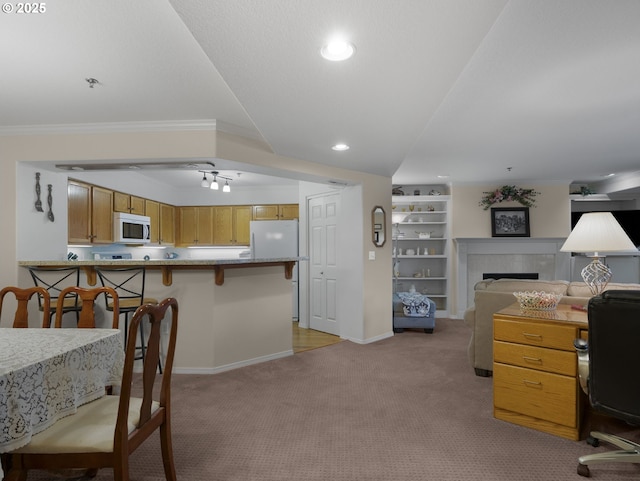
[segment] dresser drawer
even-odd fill
[[[494,322],[494,339],[502,341],[539,346],[570,351],[574,351],[573,342],[578,335],[578,328],[571,326],[564,326],[533,322],[520,322],[497,319]]]
[[[494,401],[494,407],[499,408],[570,427],[577,427],[578,420],[577,407],[578,386],[575,378],[515,366],[511,366],[496,362],[493,367]]]
[[[519,344],[495,341],[493,346],[494,350],[494,361],[501,363],[514,365],[559,374],[576,377],[577,373],[577,356],[575,352],[564,351]]]

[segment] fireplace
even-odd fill
[[[454,315],[462,316],[466,308],[473,305],[475,284],[485,278],[485,274],[492,276],[498,275],[513,278],[531,278],[526,275],[535,274],[535,279],[549,280],[564,279],[570,279],[571,269],[571,254],[559,251],[566,238],[456,238],[454,244],[456,252],[456,311]]]
[[[539,273],[483,273],[483,280],[490,279],[520,279],[539,280]]]

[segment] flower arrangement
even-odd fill
[[[532,189],[525,189],[514,186],[506,185],[490,192],[483,192],[485,195],[478,204],[486,210],[492,205],[496,203],[506,202],[510,201],[517,202],[526,207],[534,207],[535,197],[540,193]]]

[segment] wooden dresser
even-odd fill
[[[522,311],[517,303],[494,314],[494,362],[493,366],[494,412],[495,418],[574,440],[580,439],[581,407],[585,400],[580,387],[577,370],[577,357],[573,345],[574,338],[587,337],[587,312],[572,309],[569,305],[559,305],[556,311]]]

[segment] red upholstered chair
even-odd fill
[[[12,293],[15,297],[17,301],[17,308],[14,317],[13,328],[28,328],[28,305],[30,300],[34,294],[38,294],[41,298],[42,314],[43,312],[42,327],[46,328],[50,327],[50,297],[48,291],[42,287],[21,288],[12,286],[4,287],[0,292],[0,315],[2,311],[4,298],[7,293]]]
[[[159,430],[163,465],[166,481],[176,481],[171,438],[170,386],[178,323],[178,305],[175,299],[169,298],[156,305],[146,304],[136,310],[130,323],[120,395],[108,395],[79,407],[77,413],[63,418],[47,429],[33,436],[31,442],[23,447],[4,455],[8,468],[4,481],[25,481],[29,469],[66,470],[79,468],[94,472],[96,468],[113,467],[114,481],[129,481],[129,457],[154,431]],[[149,323],[150,330],[142,375],[134,375],[133,370],[135,358],[137,333],[142,320]],[[170,322],[168,346],[163,374],[158,374],[156,369],[160,354],[161,324]],[[135,391],[143,394],[140,398],[132,396],[132,384],[139,384]],[[158,378],[162,380],[159,389],[153,389]],[[168,316],[169,307],[172,313]]]

